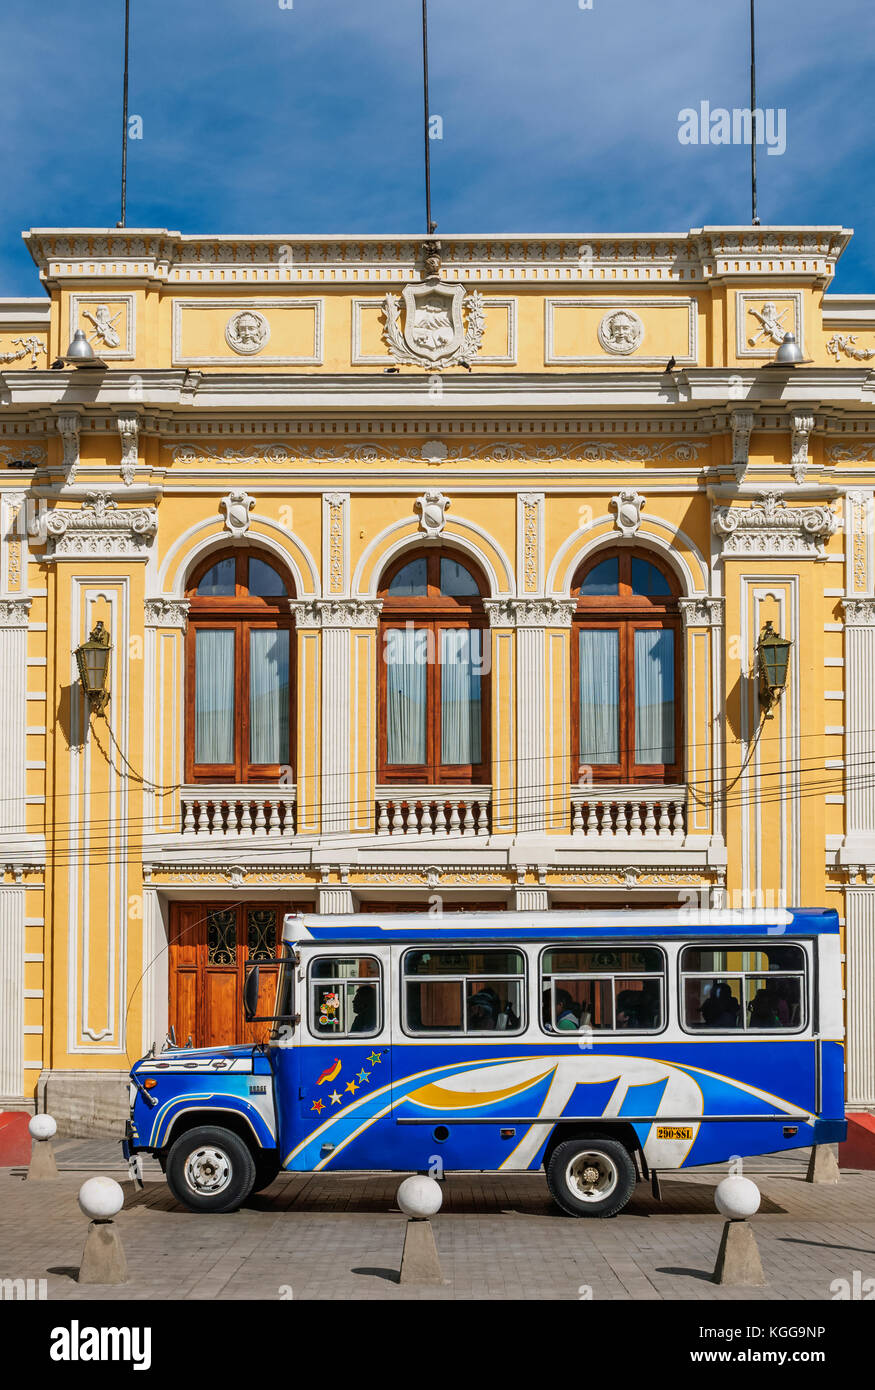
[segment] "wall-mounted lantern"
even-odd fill
[[[106,685],[111,647],[110,633],[105,627],[102,621],[98,621],[87,642],[80,645],[75,651],[80,681],[90,707],[99,713],[103,711],[109,699],[109,695]]]
[[[771,620],[768,620],[759,638],[757,649],[760,684],[759,702],[767,712],[766,717],[774,717],[768,712],[780,698],[786,686],[792,640],[783,638],[774,630]]]

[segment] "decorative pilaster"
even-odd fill
[[[121,467],[122,480],[126,486],[131,486],[134,482],[138,460],[139,419],[135,416],[117,416],[117,425],[122,444]]]
[[[348,592],[349,580],[349,542],[348,519],[350,496],[348,492],[332,492],[323,495],[323,558],[324,592],[330,595],[344,595]]]
[[[74,482],[79,460],[80,417],[75,414],[61,414],[56,417],[57,428],[63,443],[63,452],[62,465],[65,483],[70,485]]]
[[[321,782],[322,808],[321,828],[324,834],[350,831],[353,807],[353,769],[351,765],[351,724],[358,714],[358,702],[350,699],[352,671],[352,630],[376,629],[382,604],[379,600],[351,599],[325,599],[291,605],[297,616],[301,609],[299,624],[322,627],[322,684],[321,688],[322,766]],[[375,704],[376,688],[367,692],[370,709]]]
[[[523,592],[528,595],[541,593],[543,585],[543,529],[544,493],[520,493],[517,498],[517,571],[520,576]]]
[[[0,1104],[8,1100],[23,1099],[24,1037],[25,899],[26,890],[23,884],[5,885],[0,885]]]
[[[814,416],[793,411],[790,416],[791,438],[791,466],[795,482],[800,485],[804,483],[808,464],[808,452],[810,435],[816,425]]]
[[[31,599],[18,597],[2,597],[0,601],[0,717],[0,767],[2,771],[3,794],[0,798],[0,837],[8,849],[11,836],[21,837],[26,820],[27,628]]]
[[[875,597],[856,597],[843,600],[845,624],[845,760],[847,771],[845,781],[846,836],[841,858],[846,862],[853,860],[875,865],[875,783],[865,773],[875,755],[875,736],[872,732],[872,691],[875,686]]]
[[[865,1108],[875,1106],[875,886],[859,886],[851,884],[845,890],[845,930],[847,1005],[847,1031],[846,1048],[847,1070],[847,1106]]]
[[[748,467],[749,457],[750,439],[754,424],[754,411],[747,409],[736,409],[731,412],[730,417],[732,437],[732,465],[735,471],[737,481],[742,481]]]

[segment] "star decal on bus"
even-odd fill
[[[368,1060],[373,1066],[381,1061],[381,1054],[378,1052],[371,1052],[368,1056]]]
[[[341,1095],[335,1090],[330,1094],[329,1099],[332,1105],[339,1104],[341,1103]]]
[[[356,1082],[357,1081],[353,1080],[346,1084],[345,1090],[353,1094],[354,1094],[358,1087]]]
[[[357,1075],[359,1082],[363,1083],[369,1080],[370,1073],[362,1069]]]
[[[321,1115],[321,1111],[325,1108],[323,1100],[316,1100],[311,1107],[311,1110],[317,1112],[317,1115]]]

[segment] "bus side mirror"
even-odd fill
[[[258,1005],[259,993],[259,966],[255,965],[251,970],[246,979],[243,992],[243,1001],[244,1017],[246,1022],[252,1022],[255,1017]]]

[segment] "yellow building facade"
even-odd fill
[[[827,292],[850,233],[838,228],[705,228],[674,236],[288,239],[184,236],[160,230],[38,230],[25,234],[44,293],[0,303],[0,672],[3,692],[0,923],[0,1107],[46,1106],[68,1130],[111,1133],[125,1112],[127,1068],[171,1027],[196,1043],[245,1037],[238,1000],[245,961],[270,955],[282,912],[296,906],[327,912],[624,905],[835,906],[843,922],[847,985],[849,1109],[875,1107],[875,784],[868,774],[875,722],[875,408],[875,298]],[[111,639],[105,710],[88,707],[74,653],[101,622]],[[757,651],[766,624],[792,643],[785,690],[765,719]],[[74,366],[67,347],[80,330],[98,361]],[[775,364],[786,333],[794,334],[803,362]]]

